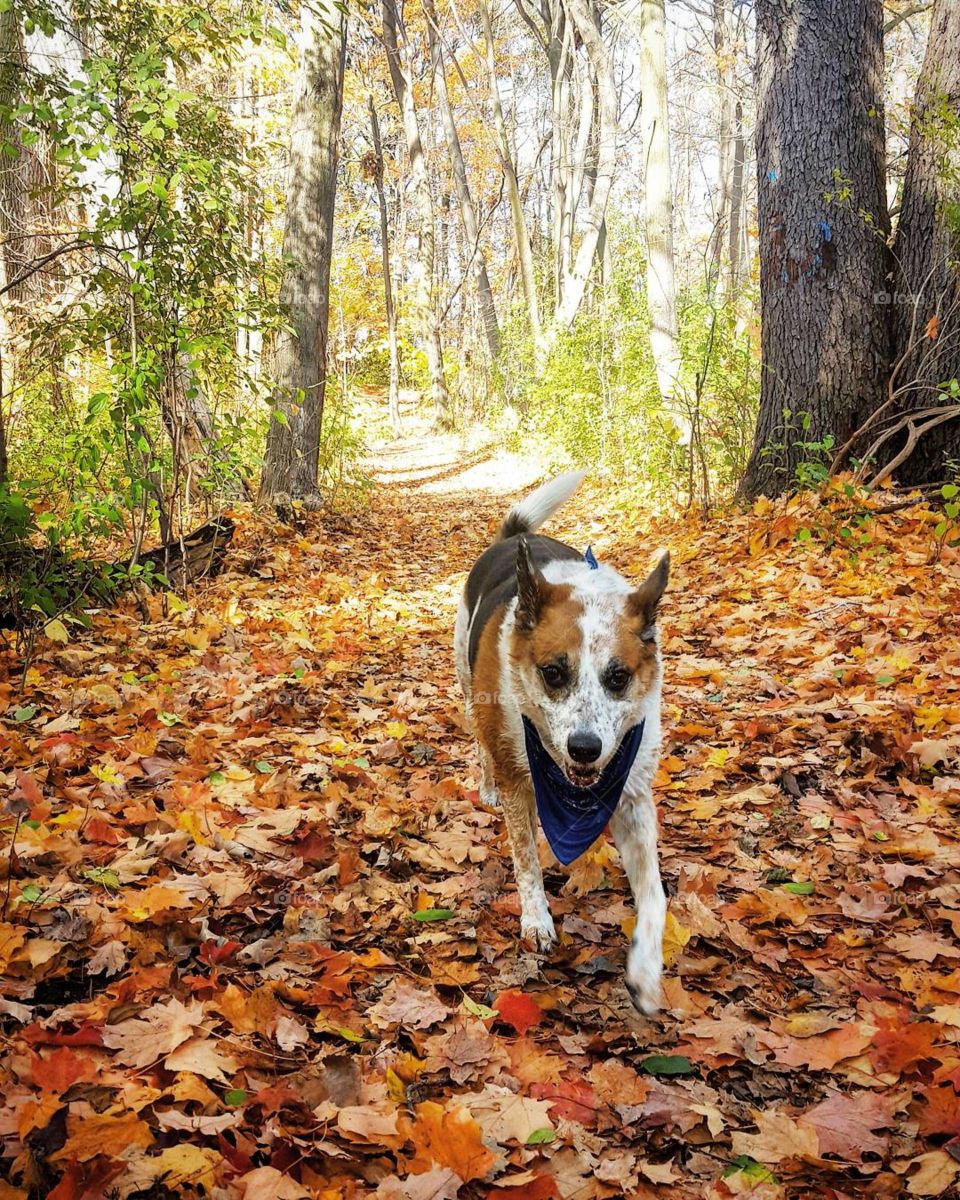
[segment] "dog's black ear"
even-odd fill
[[[629,612],[638,619],[640,627],[639,633],[643,640],[653,640],[659,604],[667,585],[670,565],[670,553],[664,549],[650,574],[641,586],[631,594],[629,601]]]
[[[532,630],[539,620],[542,608],[546,581],[534,562],[527,538],[522,536],[518,538],[516,567],[518,588],[518,599],[515,617],[516,628],[526,631]]]

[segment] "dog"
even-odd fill
[[[644,582],[636,589],[609,565],[536,531],[573,493],[585,475],[574,471],[547,482],[509,510],[495,542],[480,555],[469,574],[457,611],[454,645],[457,672],[480,753],[482,802],[503,807],[521,906],[521,936],[545,953],[557,941],[536,849],[537,818],[559,860],[567,864],[590,846],[609,824],[634,896],[638,917],[627,958],[625,985],[635,1007],[646,1016],[658,1011],[666,902],[659,874],[656,813],[651,786],[659,761],[662,667],[657,628],[658,607],[668,581],[670,556],[664,551]]]

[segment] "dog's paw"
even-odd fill
[[[521,919],[521,937],[526,941],[534,945],[539,952],[545,953],[552,949],[557,941],[555,926],[550,913],[546,912],[535,917]]]
[[[661,970],[659,962],[651,962],[647,955],[637,945],[632,944],[628,957],[625,984],[630,999],[635,1009],[644,1016],[653,1017],[659,1010],[661,999]]]

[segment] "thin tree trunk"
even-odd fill
[[[913,111],[901,213],[894,249],[896,264],[891,310],[894,334],[894,360],[902,359],[896,381],[906,389],[901,403],[904,408],[926,408],[938,404],[939,384],[960,378],[960,226],[955,215],[960,209],[960,140],[957,123],[960,112],[960,7],[955,0],[936,0]],[[948,461],[960,462],[960,420],[954,419],[930,429],[898,471],[900,481],[912,484],[946,479]],[[935,317],[936,337],[927,334]]]
[[[730,203],[729,238],[728,255],[729,293],[735,298],[739,291],[746,254],[744,245],[745,227],[745,185],[746,151],[743,129],[743,107],[741,101],[737,99],[734,113],[733,162]]]
[[[644,165],[645,219],[647,249],[647,295],[651,324],[650,342],[662,401],[684,435],[689,435],[675,401],[680,365],[678,342],[673,234],[673,200],[667,101],[664,0],[641,0],[640,29],[641,141]]]
[[[716,293],[717,300],[721,301],[725,282],[724,259],[728,246],[733,186],[734,158],[734,102],[732,85],[733,65],[730,41],[730,0],[714,0],[713,7],[714,33],[714,49],[717,71],[719,108],[718,153],[718,182],[714,226],[708,253],[707,290]]]
[[[757,0],[757,167],[759,194],[762,368],[760,409],[752,452],[741,487],[744,495],[775,494],[794,484],[798,464],[817,456],[807,448],[831,435],[840,444],[856,430],[862,413],[876,409],[884,394],[889,345],[886,311],[877,298],[885,289],[888,223],[884,182],[882,0],[804,0]]]
[[[300,60],[291,125],[283,253],[286,261],[280,297],[292,327],[279,335],[273,360],[277,386],[273,400],[274,415],[269,428],[260,493],[265,500],[285,493],[294,498],[311,499],[317,497],[320,436],[326,382],[330,268],[332,251],[339,132],[343,93],[346,17],[333,0],[310,0],[301,6]]]
[[[522,202],[514,160],[509,141],[502,107],[496,70],[495,49],[491,19],[487,0],[481,0],[479,5],[485,40],[488,83],[490,89],[496,139],[510,203],[521,280],[530,328],[535,345],[539,348],[542,342],[542,329],[532,250]]]
[[[382,269],[384,284],[384,297],[389,349],[389,416],[393,432],[399,435],[401,428],[399,401],[399,361],[397,337],[396,316],[393,293],[391,269],[388,213],[383,181],[384,164],[379,122],[372,94],[368,98],[368,107],[375,160],[373,177],[378,199],[380,222]]]
[[[596,166],[591,200],[581,225],[581,236],[575,257],[558,301],[553,323],[546,339],[548,347],[559,331],[571,325],[581,305],[598,246],[616,163],[618,123],[617,92],[611,57],[604,42],[594,13],[585,0],[567,0],[567,11],[586,52],[596,89],[598,114],[596,137]]]
[[[444,370],[439,313],[435,295],[436,240],[434,207],[425,153],[414,100],[412,81],[399,49],[398,32],[404,30],[395,0],[382,0],[384,40],[392,84],[400,111],[408,153],[415,205],[417,210],[419,251],[416,267],[416,303],[430,379],[435,420],[438,426],[448,429],[452,423],[449,394]]]
[[[426,18],[433,74],[456,190],[468,257],[468,268],[475,280],[479,304],[491,360],[495,360],[499,352],[500,335],[498,318],[484,253],[481,245],[476,211],[470,189],[459,136],[451,107],[446,81],[444,61],[433,0],[422,0]]]

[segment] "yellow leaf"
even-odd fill
[[[66,644],[69,640],[69,634],[67,629],[63,622],[58,619],[53,619],[45,624],[44,631],[46,637],[55,642],[61,644]]]
[[[665,966],[670,967],[676,962],[684,948],[690,940],[692,933],[690,929],[679,922],[672,912],[668,911],[665,920],[663,940],[663,960]]]

